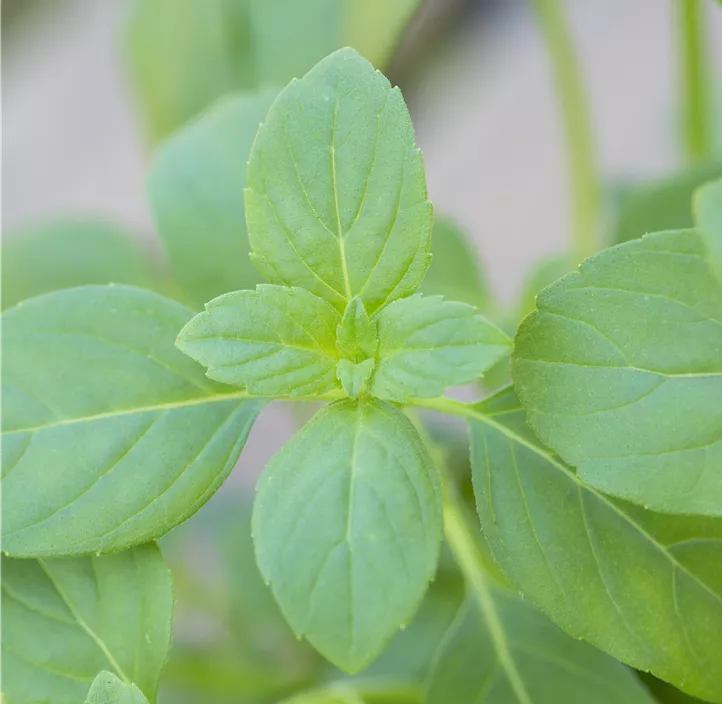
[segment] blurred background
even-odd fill
[[[569,170],[563,99],[555,88],[561,69],[579,73],[587,115],[576,115],[593,172],[594,226],[598,247],[644,234],[664,212],[664,227],[687,225],[689,193],[697,183],[722,171],[722,9],[711,0],[575,0],[560,3],[576,57],[562,57],[555,70],[544,38],[545,19],[535,0],[339,0],[266,0],[267,23],[249,28],[244,8],[265,0],[3,0],[2,7],[3,160],[3,306],[37,292],[29,282],[28,266],[44,273],[47,288],[64,256],[82,260],[82,252],[64,245],[63,233],[84,231],[87,243],[100,229],[129,239],[150,256],[159,276],[166,276],[154,218],[145,194],[146,175],[158,145],[226,92],[284,83],[338,46],[351,43],[402,86],[425,160],[429,193],[438,214],[452,221],[480,262],[476,276],[489,313],[512,330],[529,304],[522,299],[576,263],[574,193]],[[274,407],[263,412],[231,481],[200,514],[171,535],[163,546],[174,567],[179,605],[174,650],[167,674],[163,701],[267,702],[330,674],[317,656],[290,636],[254,569],[245,496],[268,459],[304,418],[296,412]],[[444,567],[416,624],[372,668],[372,674],[400,673],[412,680],[429,664],[421,632],[438,641],[461,599],[462,586],[451,569],[444,579]],[[689,133],[684,105],[695,69],[705,89],[703,145]],[[685,66],[683,4],[698,4],[696,31],[703,36],[702,67]],[[45,237],[45,262],[37,262],[23,243]],[[534,267],[551,259],[550,274]],[[170,282],[163,290],[185,297]]]

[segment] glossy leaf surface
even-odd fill
[[[515,595],[497,588],[492,588],[492,601],[501,625],[501,632],[493,633],[473,600],[469,599],[461,610],[439,648],[434,666],[430,674],[425,700],[425,704],[500,704],[504,703],[539,704],[606,704],[610,702],[632,704],[650,704],[654,701],[633,673],[617,661],[584,642],[573,639],[557,627],[535,608]],[[499,653],[498,639],[503,639],[505,655]]]
[[[292,629],[316,647],[327,659],[348,672],[358,671],[374,658],[400,626],[409,622],[416,610],[436,569],[441,529],[441,501],[438,477],[424,446],[410,421],[389,403],[368,399],[338,402],[319,412],[269,463],[260,480],[254,508],[253,527],[258,563]]]
[[[135,682],[149,700],[154,701],[159,678],[170,644],[173,603],[171,576],[157,547],[152,543],[111,555],[55,559],[23,560],[2,557],[2,626],[3,692],[13,704],[76,704],[83,701],[95,676],[102,670],[111,671],[127,682]]]
[[[205,377],[201,368],[175,348],[175,336],[193,314],[187,308],[149,292],[122,286],[79,288],[38,297],[6,312],[3,317],[3,550],[15,556],[50,556],[116,550],[160,536],[196,511],[217,489],[233,467],[262,403],[231,395]]]
[[[274,283],[302,286],[333,303],[341,313],[350,299],[358,295],[370,316],[386,303],[416,291],[428,267],[432,210],[427,197],[422,157],[415,145],[413,127],[400,91],[352,49],[342,49],[322,60],[301,81],[293,81],[277,97],[256,137],[249,162],[246,213],[253,260],[267,279]]]
[[[705,517],[670,516],[647,511],[636,505],[610,498],[583,483],[569,468],[540,445],[526,425],[524,413],[513,393],[507,391],[481,404],[478,410],[492,417],[484,422],[482,417],[470,419],[471,451],[474,488],[482,527],[496,557],[512,584],[531,602],[572,636],[582,638],[635,668],[649,670],[688,693],[716,702],[722,702],[722,683],[716,674],[722,670],[722,520]]]
[[[206,304],[206,311],[194,317],[181,331],[177,344],[181,350],[208,368],[207,375],[214,380],[242,387],[253,395],[278,396],[319,395],[339,388],[335,369],[338,358],[336,347],[336,329],[342,318],[329,303],[301,288],[260,284],[255,291],[238,291],[226,294]]]
[[[174,274],[188,300],[198,308],[211,299],[230,291],[253,287],[260,279],[249,258],[250,249],[246,230],[243,191],[246,185],[246,165],[255,134],[277,92],[269,87],[255,92],[223,98],[194,122],[172,136],[157,152],[148,179],[148,195],[160,235],[168,252]]]
[[[568,275],[545,290],[537,299],[538,311],[527,318],[517,333],[512,371],[520,398],[540,439],[578,469],[582,479],[604,491],[664,512],[722,515],[722,289],[710,270],[703,241],[694,230],[657,233],[604,251],[584,262],[578,273]]]
[[[439,296],[414,295],[394,302],[382,310],[377,317],[379,342],[378,364],[372,380],[372,392],[377,396],[400,402],[412,397],[434,397],[442,394],[446,388],[474,381],[510,351],[511,343],[507,335],[476,312],[475,308],[467,304],[444,300]]]

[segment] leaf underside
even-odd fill
[[[207,379],[197,365],[174,348],[175,335],[191,316],[190,310],[147,291],[121,286],[77,288],[42,296],[8,311],[3,317],[3,550],[15,556],[53,556],[117,550],[160,536],[193,513],[215,492],[233,467],[262,403],[227,396],[226,389]]]
[[[254,508],[253,527],[258,564],[291,626],[334,664],[352,673],[364,667],[383,647],[399,627],[410,621],[436,569],[441,527],[440,489],[434,467],[414,427],[402,413],[388,403],[369,399],[335,403],[323,410],[270,461],[260,480]]]
[[[722,515],[722,289],[709,267],[703,242],[695,230],[658,233],[609,249],[585,261],[579,272],[564,277],[539,295],[538,310],[526,319],[517,333],[512,372],[520,398],[540,439],[578,469],[583,480],[601,490],[663,512]]]
[[[2,631],[3,693],[15,704],[34,704],[41,701],[51,704],[76,704],[83,701],[94,678],[99,671],[106,670],[138,685],[150,701],[154,701],[159,677],[169,649],[173,606],[171,576],[157,547],[152,543],[112,555],[54,559],[22,560],[2,557]]]
[[[662,515],[604,495],[580,481],[573,471],[540,446],[526,425],[523,410],[511,391],[482,404],[479,410],[492,416],[488,422],[469,421],[474,488],[481,524],[496,557],[511,582],[535,605],[570,634],[584,639],[638,669],[650,671],[688,693],[722,703],[722,680],[717,676],[722,669],[722,522],[717,518]]]

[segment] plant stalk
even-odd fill
[[[479,542],[464,506],[457,496],[455,487],[448,481],[444,481],[444,529],[447,542],[458,565],[461,570],[480,609],[495,645],[501,666],[507,674],[508,680],[520,704],[533,704],[511,654],[504,629],[497,613],[490,587],[489,580],[483,567],[484,558],[479,546]]]
[[[571,37],[558,0],[529,0],[537,17],[550,60],[565,132],[568,167],[568,177],[570,185],[572,239],[577,258],[586,259],[598,249],[599,204],[599,184],[594,152],[590,119],[578,68],[578,63]]]
[[[709,106],[708,79],[706,68],[706,50],[704,21],[702,0],[677,0],[677,10],[679,70],[679,91],[681,127],[684,146],[687,158],[693,162],[701,161],[710,156],[712,148],[709,120]]]

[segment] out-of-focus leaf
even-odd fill
[[[154,701],[159,678],[170,644],[173,603],[171,576],[156,545],[148,544],[112,555],[54,559],[26,560],[2,557],[2,691],[13,704],[75,704],[83,701],[92,680],[102,670],[112,670],[126,681],[136,683],[150,701]]]
[[[421,0],[233,0],[136,0],[128,25],[127,51],[134,80],[150,136],[159,139],[187,121],[224,93],[273,83],[284,84],[293,77],[300,76],[324,56],[349,44],[380,68],[386,67],[398,40]]]
[[[2,308],[8,308],[21,301],[47,292],[90,284],[121,283],[149,287],[151,279],[149,261],[133,239],[115,225],[100,221],[82,220],[70,221],[53,222],[7,236],[2,246]]]
[[[655,700],[661,704],[703,704],[703,700],[697,698],[687,694],[648,673],[642,672],[637,672],[638,676],[652,694]]]
[[[708,249],[711,262],[719,280],[722,281],[722,178],[703,186],[696,191],[694,197],[694,204],[695,218],[698,230],[705,240]]]
[[[613,658],[582,641],[573,638],[557,627],[535,608],[514,594],[494,587],[490,591],[490,602],[499,620],[499,630],[492,629],[471,597],[465,604],[441,645],[429,679],[425,704],[500,704],[504,702],[522,702],[526,704],[609,704],[652,704],[652,698],[631,671]]]
[[[545,288],[561,277],[575,269],[571,256],[567,254],[559,254],[541,261],[536,264],[526,276],[519,301],[518,320],[520,321],[535,309],[537,295]]]
[[[621,198],[616,225],[610,243],[619,243],[640,237],[648,233],[664,230],[689,228],[693,226],[692,197],[695,189],[707,181],[722,176],[722,163],[712,163],[696,167],[662,180],[645,183],[639,186],[630,188]]]
[[[274,701],[315,683],[322,667],[327,666],[307,643],[296,639],[261,577],[256,564],[250,526],[251,504],[248,497],[239,494],[236,487],[230,486],[212,498],[207,507],[162,539],[164,554],[173,571],[176,612],[173,645],[161,685],[161,700],[177,701],[181,704],[235,704],[239,701]]]
[[[270,87],[258,91],[224,98],[195,121],[169,138],[158,151],[148,178],[148,194],[160,235],[167,249],[174,274],[188,300],[197,308],[221,294],[240,289],[251,288],[261,280],[250,260],[243,194],[246,184],[246,165],[255,134],[277,92]],[[210,7],[213,3],[195,2],[196,7]]]
[[[432,257],[431,264],[420,288],[421,292],[428,295],[442,295],[448,300],[465,302],[483,310],[489,305],[489,294],[481,267],[475,250],[462,230],[450,219],[436,216],[434,224],[431,246]]]

